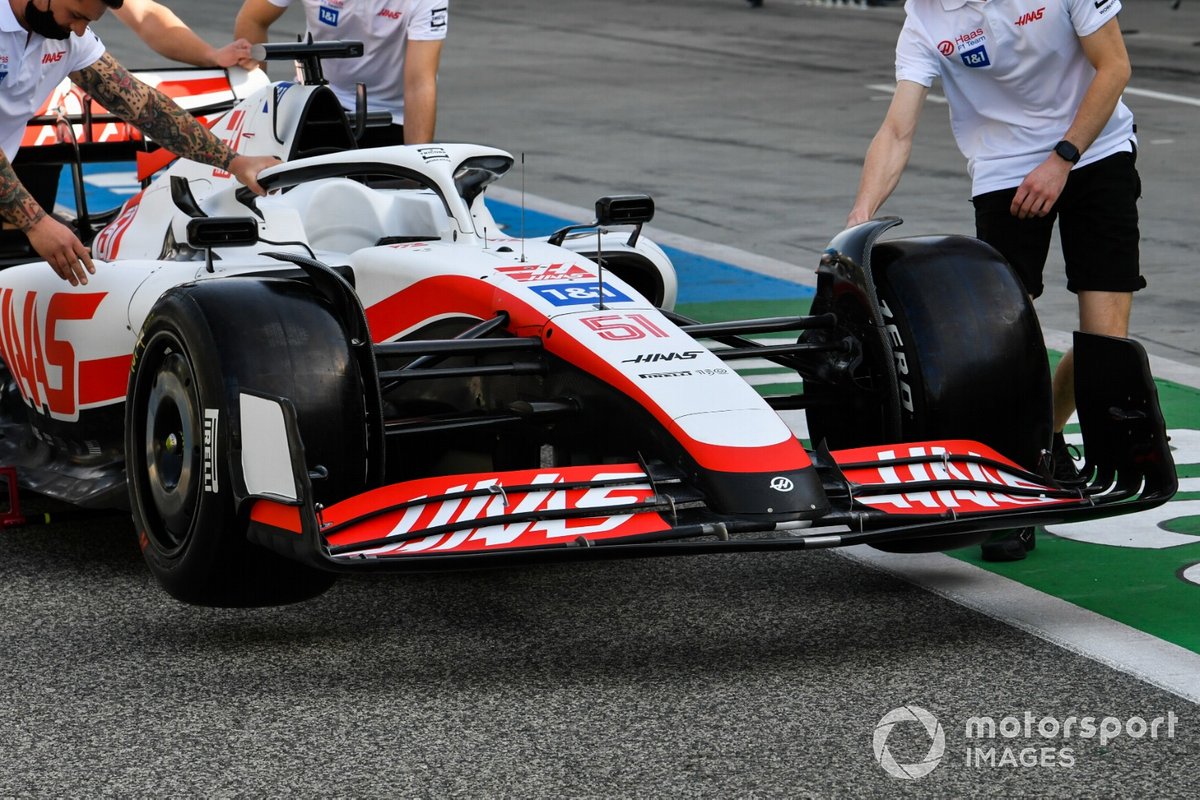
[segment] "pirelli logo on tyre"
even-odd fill
[[[217,439],[219,419],[219,410],[206,408],[204,411],[203,430],[203,491],[215,494],[219,493],[217,470]]]

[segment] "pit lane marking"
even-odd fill
[[[1124,90],[1124,94],[1192,106],[1200,107],[1200,99],[1188,96],[1150,90],[1140,89],[1127,86]],[[890,95],[894,93],[895,86],[887,84],[868,84],[866,88]],[[946,97],[931,93],[927,95],[927,100],[934,103],[943,104],[947,103]]]
[[[1196,98],[1180,95],[1150,90],[1137,89],[1127,86],[1124,91],[1125,94],[1167,101],[1191,106],[1200,107],[1200,98]]]

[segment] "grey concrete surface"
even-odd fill
[[[252,611],[203,610],[174,604],[152,585],[126,521],[120,518],[0,533],[0,794],[6,797],[729,797],[1191,796],[1200,744],[1195,705],[889,577],[829,554],[759,555],[568,566],[445,576],[343,580],[323,598],[293,607]],[[887,93],[867,87],[887,83],[899,9],[815,6],[771,0],[754,12],[739,0],[454,1],[444,71],[441,134],[447,139],[484,141],[526,154],[528,191],[585,208],[601,193],[644,189],[658,198],[661,228],[766,254],[807,269],[848,210],[862,153],[882,114]],[[1196,107],[1134,98],[1145,141],[1145,261],[1153,286],[1138,302],[1135,328],[1159,352],[1196,362],[1194,306]],[[972,767],[964,762],[966,717],[1179,714],[1174,739],[1074,742],[1074,767]],[[889,210],[907,218],[906,231],[964,231],[970,224],[964,170],[939,107],[930,106],[910,173]],[[1139,88],[1196,96],[1200,5],[1188,0],[1174,13],[1167,0],[1130,0],[1126,18]],[[946,759],[928,778],[904,782],[884,775],[871,752],[874,728],[886,711],[911,702],[931,710],[945,726]],[[173,5],[213,42],[227,38],[237,0]],[[131,67],[159,62],[107,19],[99,27],[116,53]],[[929,744],[908,727],[887,740],[898,761],[919,761]],[[1048,323],[1069,328],[1067,301],[1048,297],[1041,306]],[[281,39],[299,26],[293,10],[277,28]]]
[[[1200,709],[1178,698],[896,580],[827,553],[694,558],[426,576],[345,579],[320,599],[287,608],[239,611],[187,608],[167,599],[149,578],[126,522],[112,521],[84,527],[23,530],[0,535],[0,797],[780,797],[1190,797],[1200,745]],[[1173,737],[1113,740],[967,739],[967,718],[1024,716],[1180,717]],[[914,703],[936,714],[945,735],[943,762],[926,778],[910,782],[885,775],[872,754],[874,728],[887,711]],[[974,746],[1070,748],[1074,766],[967,766],[967,749]],[[898,763],[920,762],[931,744],[921,729],[909,722],[886,740]]]

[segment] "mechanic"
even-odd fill
[[[49,215],[20,182],[9,161],[19,149],[25,125],[58,84],[67,76],[109,110],[172,152],[231,172],[239,181],[257,193],[265,194],[255,178],[262,169],[280,162],[275,157],[238,155],[192,116],[160,92],[135,79],[113,57],[87,25],[99,19],[108,8],[119,8],[123,0],[11,0],[0,8],[0,216],[26,234],[33,249],[70,285],[87,284],[87,274],[96,272],[88,250],[70,228]]]
[[[251,70],[257,63],[250,57],[250,43],[245,40],[237,40],[220,48],[213,47],[193,32],[171,9],[153,0],[126,0],[121,7],[114,10],[114,16],[134,32],[157,53],[171,59],[196,66],[228,68],[237,65]],[[14,159],[13,167],[19,179],[45,210],[52,213],[56,202],[62,165],[23,163]]]
[[[1081,331],[1127,337],[1133,292],[1147,285],[1140,274],[1137,200],[1142,187],[1135,167],[1136,139],[1132,113],[1120,100],[1132,70],[1117,19],[1121,0],[1042,0],[1032,5],[1014,0],[909,0],[896,51],[896,91],[884,120],[867,151],[857,195],[847,225],[869,221],[897,186],[910,155],[920,111],[934,78],[941,78],[958,147],[967,158],[978,237],[996,248],[1014,268],[1033,299],[1043,294],[1043,272],[1054,224],[1058,220],[1069,290],[1077,295]],[[1050,453],[1055,477],[1064,484],[1080,480],[1061,432],[1074,410],[1073,353],[1068,351],[1053,378],[1054,432]],[[1034,544],[1032,528],[1007,534],[983,545],[986,560],[1019,560]]]
[[[448,20],[448,0],[303,0],[308,32],[317,40],[342,40],[363,41],[364,57],[331,61],[323,65],[324,74],[345,109],[354,112],[356,83],[366,85],[368,112],[390,112],[391,125],[369,126],[359,145],[365,147],[432,142],[436,123],[437,73]],[[235,36],[255,43],[266,42],[269,27],[292,4],[293,0],[245,0],[235,22]]]
[[[114,16],[124,24],[157,53],[172,60],[201,67],[217,67],[226,68],[234,66],[252,69],[257,65],[250,55],[251,43],[244,39],[238,39],[220,48],[215,48],[192,31],[171,9],[155,0],[124,0],[124,4],[114,10]]]

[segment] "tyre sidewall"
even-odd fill
[[[140,546],[151,571],[169,593],[186,601],[194,600],[192,587],[207,581],[230,546],[242,549],[236,538],[229,535],[236,525],[227,460],[217,456],[229,452],[229,413],[219,364],[214,356],[217,351],[204,316],[187,295],[172,294],[157,305],[147,321],[134,353],[126,421],[126,448],[132,509]],[[204,410],[216,410],[218,423],[210,441],[198,443],[208,451],[201,455],[196,510],[184,544],[172,552],[151,530],[160,523],[147,509],[153,507],[145,468],[144,441],[140,420],[145,419],[145,403],[156,374],[141,368],[150,348],[159,348],[169,339],[175,339],[190,366],[196,382],[194,393],[199,406],[198,431],[204,431]],[[204,464],[215,471],[216,493],[204,488]]]

